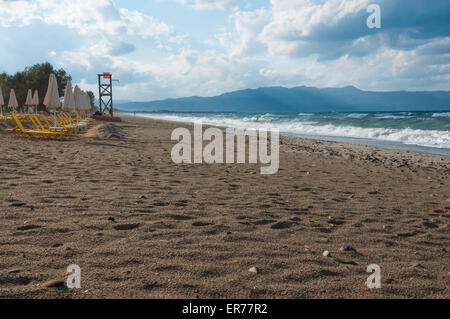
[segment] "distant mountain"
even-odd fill
[[[116,108],[123,110],[138,111],[162,111],[185,112],[341,112],[390,111],[450,111],[450,91],[430,91],[414,92],[406,91],[380,92],[364,91],[351,86],[340,88],[320,88],[300,86],[292,88],[278,87],[266,87],[254,89],[239,90],[213,97],[200,97],[196,96],[183,98],[161,100],[148,102],[137,102],[115,103]]]

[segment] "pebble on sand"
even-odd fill
[[[344,252],[345,251],[356,251],[353,247],[348,245],[343,245],[345,246],[340,247],[340,251]]]
[[[47,288],[64,287],[64,281],[62,280],[52,280],[42,284],[43,287]]]
[[[323,256],[326,257],[330,256],[330,252],[327,250],[323,252]]]
[[[256,267],[252,267],[248,269],[249,272],[257,274],[259,273],[259,269]]]

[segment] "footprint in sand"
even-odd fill
[[[294,225],[296,225],[296,223],[291,221],[284,221],[272,225],[271,228],[272,229],[286,229],[292,227]]]
[[[113,226],[114,229],[119,230],[131,230],[139,227],[141,225],[139,224],[121,224]]]
[[[265,219],[263,220],[259,220],[252,223],[254,225],[266,225],[271,224],[276,222],[276,220],[270,219]]]
[[[176,220],[189,220],[193,219],[192,217],[184,215],[169,215],[166,217]]]
[[[196,227],[200,227],[212,225],[211,223],[201,222],[194,222],[193,224],[192,222],[192,226]]]
[[[38,225],[33,225],[32,224],[23,226],[17,228],[17,230],[21,231],[30,230],[40,228],[42,227]]]
[[[0,278],[0,285],[6,285],[11,284],[17,286],[25,286],[32,282],[33,279],[29,277],[2,277],[4,278]]]

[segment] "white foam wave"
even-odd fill
[[[276,123],[257,121],[253,121],[249,118],[243,119],[225,117],[183,116],[163,114],[138,114],[140,116],[179,122],[201,122],[205,124],[230,127],[243,128],[252,128],[257,129],[264,128],[268,129],[273,128],[277,128],[283,133],[289,133],[301,135],[332,137],[359,138],[402,143],[410,145],[414,145],[439,148],[450,148],[450,131],[429,130],[409,129],[370,128],[351,126],[341,126],[329,124],[324,125],[312,124],[307,122],[293,121],[276,122]]]
[[[351,118],[360,119],[368,116],[368,114],[366,113],[353,113],[346,115],[347,118]]]
[[[434,118],[450,118],[450,112],[443,112],[439,113],[435,113],[431,116]]]

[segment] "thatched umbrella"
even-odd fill
[[[10,96],[8,104],[8,108],[12,108],[13,112],[17,106],[18,108],[18,104],[14,89],[11,89],[10,94]]]
[[[73,94],[71,82],[69,81],[68,81],[65,92],[63,105],[62,108],[65,111],[71,112],[72,111],[75,109],[75,99]]]
[[[36,106],[35,107],[35,111],[37,115],[37,110],[39,103],[39,99],[38,90],[35,90],[32,100],[32,105]]]
[[[25,104],[27,106],[27,110],[28,112],[28,108],[32,105],[32,91],[30,88],[27,93],[27,95],[26,99]]]
[[[60,107],[60,100],[57,83],[56,77],[53,73],[51,74],[50,74],[48,87],[45,98],[43,103],[48,109],[54,111],[55,126],[57,126],[56,117],[56,112]]]

